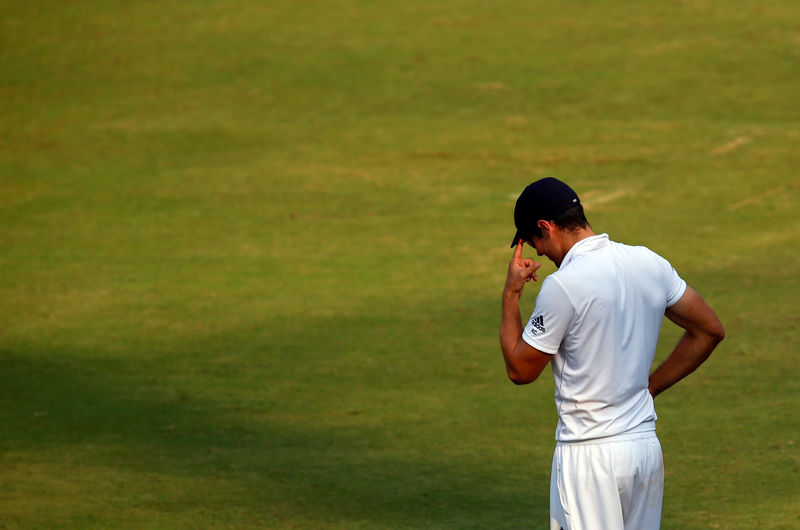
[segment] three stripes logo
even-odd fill
[[[533,334],[543,333],[547,332],[544,326],[543,315],[536,316],[531,319],[530,323],[533,329],[532,330]]]

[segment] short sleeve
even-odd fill
[[[687,284],[678,274],[676,270],[664,259],[662,258],[666,272],[666,293],[667,297],[666,302],[666,307],[670,307],[679,301],[686,290]]]
[[[574,313],[574,308],[562,285],[552,275],[544,280],[536,301],[536,305],[532,315],[523,331],[522,338],[529,345],[544,353],[553,354],[557,353],[570,323],[573,319]]]

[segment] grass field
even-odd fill
[[[461,0],[417,2],[283,0],[0,2],[0,528],[545,528],[555,415],[550,375],[531,386],[517,388],[506,380],[497,335],[515,198],[525,185],[542,175],[563,178],[582,196],[593,228],[626,243],[647,245],[662,254],[717,309],[729,336],[701,370],[656,400],[667,472],[663,529],[787,529],[800,527],[800,380],[798,318],[800,155],[800,7],[795,1],[543,2]],[[662,360],[679,336],[675,327],[665,325],[657,357]],[[521,304],[530,313],[536,291],[529,289]]]

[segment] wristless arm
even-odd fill
[[[723,340],[725,335],[723,327],[716,314],[697,292],[688,286],[685,293],[677,303],[666,310],[665,314],[668,318],[686,331],[668,358],[649,376],[649,390],[653,398],[694,371],[708,358],[719,342]]]
[[[522,325],[519,311],[518,294],[507,288],[503,291],[502,304],[502,316],[500,328],[500,341],[509,379],[516,384],[525,384],[535,381],[539,376],[549,361],[551,356],[534,348],[522,340]]]

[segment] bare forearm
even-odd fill
[[[708,334],[693,334],[686,332],[670,355],[649,377],[649,390],[652,396],[656,396],[693,372],[708,358],[721,339]]]
[[[519,309],[519,297],[517,293],[507,288],[503,290],[502,301],[502,315],[500,329],[500,339],[502,351],[504,356],[507,360],[517,345],[522,335],[522,327]]]
[[[509,379],[516,384],[526,384],[535,381],[549,361],[551,356],[541,352],[532,347],[522,340],[522,334],[523,330],[519,311],[518,294],[507,289],[503,292],[502,307],[502,319],[500,329],[500,342]]]

